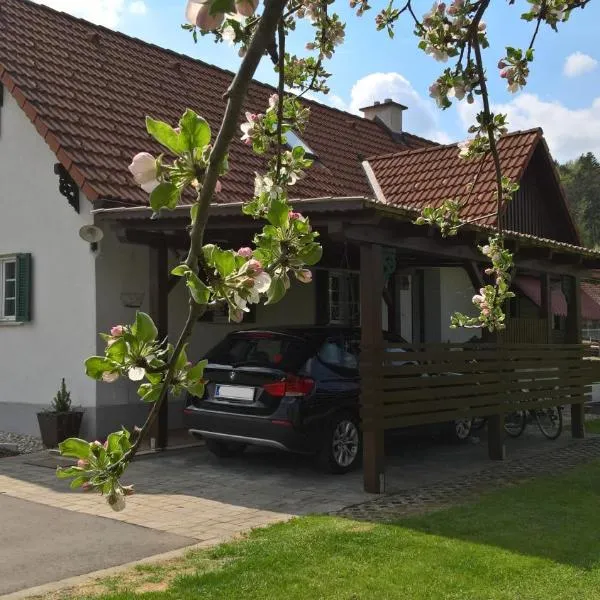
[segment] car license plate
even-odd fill
[[[254,388],[252,387],[227,385],[218,385],[215,386],[215,398],[220,399],[229,399],[247,402],[252,402],[254,399]]]

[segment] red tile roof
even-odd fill
[[[438,207],[447,199],[460,200],[466,204],[461,212],[461,219],[471,219],[494,214],[496,209],[495,193],[496,185],[494,166],[491,155],[481,160],[464,160],[460,158],[457,144],[453,144],[372,157],[368,161],[386,202],[392,205],[418,211],[428,206]],[[541,128],[509,134],[499,140],[498,146],[503,174],[515,182],[520,180],[538,143],[542,137]],[[478,221],[482,226],[495,224],[495,215]]]
[[[135,185],[127,169],[132,156],[140,150],[158,151],[145,132],[144,119],[147,114],[174,123],[188,106],[206,117],[215,131],[219,125],[224,107],[223,95],[234,75],[230,72],[98,26],[25,0],[2,0],[0,7],[0,80],[12,94],[61,162],[90,200],[108,199],[129,204],[145,204],[148,196]],[[322,164],[313,166],[308,176],[295,187],[294,194],[297,198],[358,196],[371,194],[361,163],[365,156],[430,145],[429,141],[405,133],[397,142],[381,124],[307,100],[311,113],[310,126],[302,136],[320,158]],[[263,168],[263,162],[238,140],[232,145],[230,162],[233,170],[223,181],[223,191],[219,199],[226,202],[245,200],[253,193],[254,172]],[[263,111],[274,88],[255,82],[250,86],[246,110]]]

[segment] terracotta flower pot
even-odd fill
[[[63,413],[41,412],[37,414],[42,440],[45,447],[49,448],[53,448],[57,447],[59,443],[71,437],[78,437],[83,416],[83,411],[72,411]]]

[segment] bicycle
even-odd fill
[[[507,435],[512,438],[517,438],[524,432],[529,421],[531,421],[534,417],[541,432],[547,439],[554,440],[561,435],[563,428],[562,406],[556,406],[540,409],[533,409],[513,412],[506,415],[504,422],[504,429]]]

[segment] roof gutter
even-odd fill
[[[333,197],[327,197],[304,199],[296,199],[289,202],[296,208],[304,207],[308,212],[329,212],[359,210],[373,205],[373,200],[363,196],[337,198]],[[90,212],[93,216],[108,220],[151,218],[153,212],[150,207],[139,207],[120,207],[95,209]],[[210,204],[209,216],[227,216],[238,214],[245,203],[238,202],[223,204]],[[171,219],[189,217],[190,205],[180,205],[171,211],[162,211],[157,219]]]

